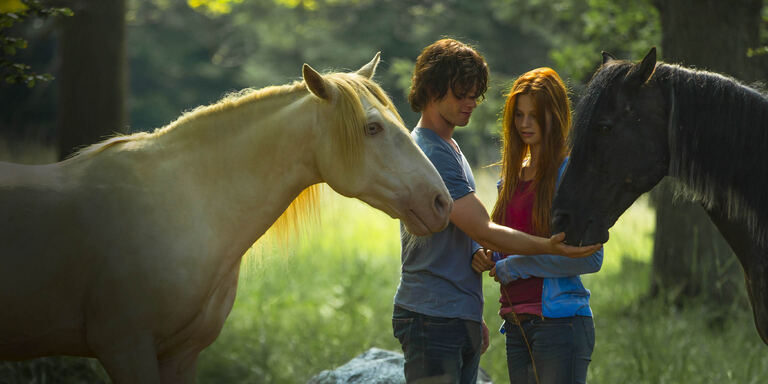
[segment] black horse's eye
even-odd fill
[[[379,133],[383,130],[382,126],[378,123],[370,123],[366,125],[366,134],[370,136],[371,136],[375,135]]]
[[[600,133],[609,133],[612,127],[608,124],[604,124],[598,124],[597,128]]]

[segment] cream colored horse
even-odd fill
[[[358,198],[404,222],[409,230],[419,235],[439,231],[447,225],[452,202],[438,174],[411,139],[393,105],[378,85],[371,81],[379,56],[356,72],[321,75],[305,64],[302,82],[229,97],[212,106],[198,108],[156,132],[117,137],[84,149],[77,156],[59,163],[32,167],[0,162],[0,359],[13,360],[60,354],[97,357],[115,383],[193,382],[198,353],[216,339],[234,302],[241,257],[306,187],[324,182],[343,195]]]

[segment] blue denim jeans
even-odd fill
[[[559,384],[586,383],[587,369],[590,362],[595,340],[594,325],[592,317],[577,316],[565,318],[536,318],[532,320],[522,322],[522,327],[530,344],[540,384]],[[511,322],[504,323],[506,338],[507,360],[510,383],[514,384],[523,383],[536,383],[531,362],[531,357],[525,343],[519,326]]]
[[[482,340],[482,328],[480,323],[473,321],[454,318],[444,318],[424,315],[395,306],[392,319],[394,336],[400,341],[405,359],[404,373],[407,383],[448,383],[455,384],[476,383],[481,352]]]

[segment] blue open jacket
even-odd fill
[[[539,277],[543,279],[542,296],[542,313],[543,317],[559,318],[575,316],[593,316],[589,303],[590,291],[584,287],[579,275],[596,272],[600,270],[603,258],[603,247],[592,255],[582,258],[571,258],[555,255],[511,255],[496,262],[496,273],[502,283],[506,284],[514,280],[532,277]],[[558,186],[568,161],[567,157],[559,168],[557,184]]]

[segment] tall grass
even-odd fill
[[[373,346],[399,351],[399,345],[391,334],[392,299],[399,279],[398,223],[357,201],[332,196],[323,205],[324,213],[319,223],[286,249],[276,250],[264,245],[254,250],[242,282],[235,307],[221,336],[202,356],[199,372],[200,383],[301,383],[320,371],[340,365]],[[589,375],[590,383],[759,383],[768,377],[768,352],[754,330],[750,313],[737,307],[730,317],[714,326],[705,306],[670,307],[660,300],[647,299],[655,214],[642,197],[612,228],[602,271],[584,277],[584,283],[591,290],[596,326],[596,346]],[[498,286],[491,278],[484,279],[485,318],[492,331],[491,346],[480,363],[498,383],[506,381],[504,337],[495,331],[501,322],[497,314]],[[494,199],[494,178],[488,170],[477,173],[479,193],[489,209]]]
[[[341,365],[371,347],[400,351],[391,329],[392,299],[399,280],[400,257],[398,222],[356,200],[346,199],[329,192],[323,200],[321,217],[313,226],[304,229],[288,244],[264,241],[249,251],[244,264],[235,305],[217,341],[201,354],[198,369],[198,383],[302,383],[321,371]],[[585,285],[591,290],[596,327],[596,345],[589,373],[589,383],[764,383],[768,377],[768,349],[756,335],[749,310],[736,306],[724,321],[713,321],[707,306],[693,305],[677,308],[646,298],[649,280],[654,214],[643,197],[623,216],[612,230],[601,272],[583,277]],[[103,373],[91,359],[45,359],[22,363],[0,363],[0,383],[86,383],[103,381]],[[496,331],[501,322],[497,314],[498,285],[485,275],[484,288],[486,304],[484,314],[491,331],[491,348],[482,358],[481,365],[499,383],[506,381],[504,338]],[[489,170],[476,174],[481,198],[489,208],[493,201],[495,181]],[[75,366],[74,373],[61,369]]]

